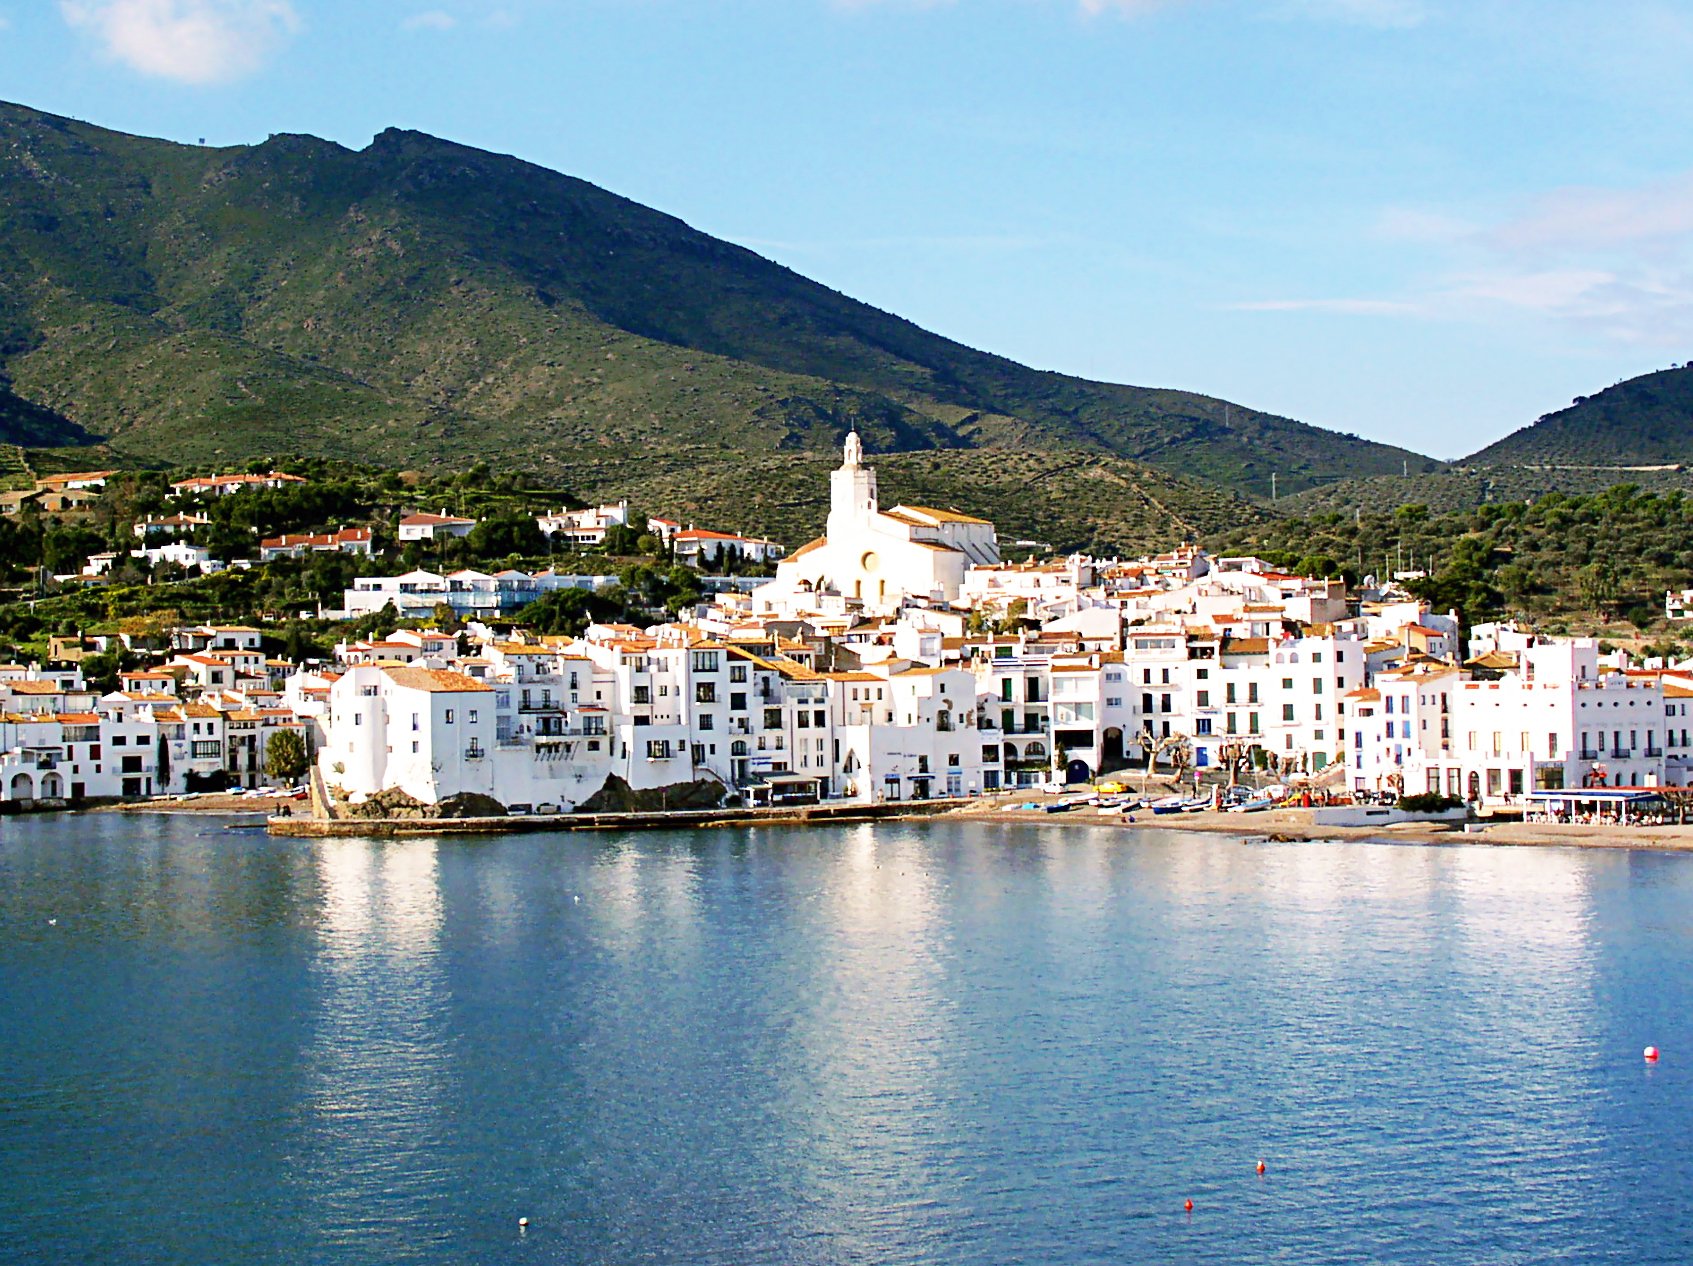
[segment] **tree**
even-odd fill
[[[306,772],[309,764],[304,739],[294,730],[283,729],[270,736],[265,751],[265,766],[267,774],[274,779],[295,784]]]

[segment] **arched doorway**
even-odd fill
[[[63,799],[64,795],[63,780],[57,772],[48,772],[41,778],[39,790],[39,798],[46,800],[54,800]]]
[[[1087,763],[1079,759],[1073,759],[1067,763],[1065,781],[1069,784],[1087,783],[1091,777],[1091,772]]]
[[[1473,803],[1479,803],[1481,796],[1481,781],[1479,772],[1471,771],[1468,777],[1468,800]]]
[[[1105,730],[1101,747],[1100,769],[1102,773],[1124,768],[1128,764],[1124,749],[1124,733],[1119,727],[1110,727]]]
[[[19,772],[10,780],[9,795],[10,800],[27,802],[34,800],[34,788],[33,781],[28,773]]]

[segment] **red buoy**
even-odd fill
[[[1194,1207],[1192,1199],[1187,1199],[1184,1204],[1185,1211],[1191,1213]]]
[[[1261,1176],[1266,1172],[1266,1166],[1264,1160],[1259,1160],[1256,1165],[1256,1173]]]
[[[1647,1062],[1657,1062],[1659,1058],[1659,1051],[1657,1047],[1649,1045],[1644,1049],[1644,1057]]]

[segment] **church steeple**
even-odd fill
[[[837,539],[848,538],[865,525],[878,513],[878,498],[875,468],[863,464],[862,442],[855,429],[845,439],[842,464],[831,476],[831,506],[827,530],[828,535]]]

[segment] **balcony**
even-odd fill
[[[1579,754],[1579,760],[1590,762],[1600,760],[1600,753],[1586,748],[1582,748]]]
[[[1648,745],[1645,751],[1646,758],[1659,758],[1665,755],[1662,748]]]
[[[485,758],[487,754],[487,750],[478,745],[474,744],[465,749],[465,759],[470,760],[477,760]]]
[[[517,710],[521,713],[552,712],[564,710],[565,705],[562,700],[556,701],[545,699],[540,701],[524,700],[519,703]]]
[[[1628,759],[1632,757],[1633,753],[1631,749],[1618,747],[1612,749],[1610,754],[1613,759]]]

